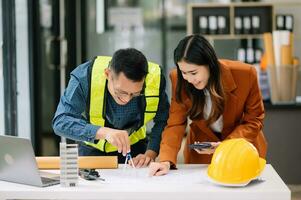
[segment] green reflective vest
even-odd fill
[[[101,56],[95,57],[94,63],[92,67],[91,77],[90,92],[90,105],[89,109],[90,123],[96,125],[104,127],[105,125],[105,118],[103,110],[104,108],[104,101],[106,101],[104,95],[106,88],[106,81],[105,70],[109,65],[111,57]],[[159,65],[148,61],[148,73],[145,80],[145,86],[144,95],[146,103],[146,107],[144,113],[144,119],[143,126],[136,131],[132,133],[129,137],[131,145],[137,143],[138,141],[146,138],[146,124],[155,117],[158,108],[160,87],[161,71]],[[96,143],[84,142],[88,145],[98,149],[104,152],[112,152],[117,151],[117,148],[105,140],[100,140]]]

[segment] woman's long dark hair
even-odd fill
[[[174,51],[174,61],[177,67],[177,76],[176,97],[176,101],[181,103],[183,102],[182,95],[184,91],[192,101],[192,106],[188,112],[190,119],[194,120],[198,119],[202,119],[204,114],[203,112],[205,103],[205,97],[204,90],[200,90],[196,89],[193,85],[184,79],[178,65],[178,62],[183,61],[187,63],[199,65],[203,65],[208,66],[210,75],[206,88],[209,92],[211,98],[212,104],[212,108],[209,117],[205,122],[209,125],[216,121],[223,112],[224,108],[225,97],[221,79],[220,65],[215,52],[213,48],[207,40],[203,36],[197,35],[190,35],[181,40],[178,45]]]

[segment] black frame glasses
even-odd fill
[[[130,99],[135,98],[142,96],[144,96],[144,94],[140,92],[143,92],[143,88],[139,93],[128,93],[124,91],[121,91],[115,88],[114,80],[113,76],[111,76],[112,86],[114,91],[113,91],[115,95],[119,98],[124,99],[128,97],[130,97]]]

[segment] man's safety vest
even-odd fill
[[[90,92],[90,98],[89,115],[91,124],[96,125],[103,127],[105,126],[105,113],[104,106],[106,99],[105,100],[106,82],[105,70],[109,65],[110,60],[111,62],[111,57],[101,56],[95,57],[94,63],[92,67],[91,77]],[[132,133],[129,137],[131,145],[136,143],[141,140],[146,138],[146,124],[154,118],[158,109],[159,99],[161,72],[159,65],[148,61],[148,73],[145,79],[145,84],[144,95],[146,106],[144,112],[144,121],[142,126],[136,131]],[[117,148],[104,139],[100,140],[96,143],[84,142],[88,145],[98,149],[104,152],[112,152],[117,151]]]

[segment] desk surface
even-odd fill
[[[255,200],[263,199],[266,200],[289,200],[291,197],[290,191],[273,168],[271,165],[267,165],[259,180],[252,182],[245,187],[239,188],[233,188],[218,186],[211,183],[207,180],[206,175],[207,165],[179,165],[177,170],[172,170],[168,175],[157,177],[147,177],[148,169],[146,168],[137,170],[129,168],[123,170],[123,166],[119,166],[119,169],[108,169],[99,171],[101,175],[107,181],[87,181],[80,178],[77,187],[62,187],[59,185],[42,188],[0,181],[0,200],[5,199],[140,199],[184,199],[189,198],[189,200],[198,199],[211,199],[236,200],[234,199]]]

